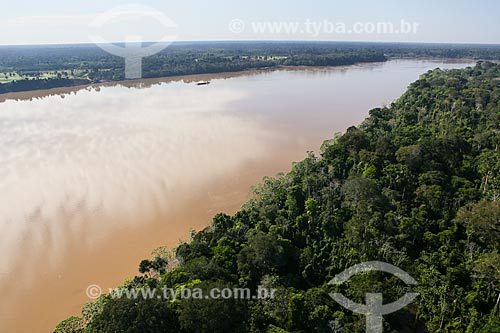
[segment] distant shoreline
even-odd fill
[[[85,84],[70,85],[45,89],[37,89],[12,92],[0,93],[0,103],[14,99],[26,99],[71,92],[93,87],[98,88],[119,85],[127,87],[150,86],[160,83],[183,81],[187,83],[192,83],[205,80],[223,78],[229,78],[238,76],[283,70],[300,70],[326,68],[346,68],[362,64],[378,64],[397,59],[389,59],[385,61],[363,62],[354,63],[349,65],[327,66],[281,66],[257,68],[252,68],[236,71],[225,71],[210,73],[199,73],[180,75],[144,78],[124,80],[110,80]],[[32,96],[27,98],[26,94],[32,94],[38,92],[43,96]]]
[[[0,93],[0,104],[9,100],[29,100],[35,98],[42,98],[48,96],[67,94],[90,88],[98,89],[102,87],[107,87],[119,85],[124,87],[135,88],[149,87],[160,83],[177,82],[182,81],[186,83],[193,83],[199,81],[208,81],[214,79],[223,79],[282,70],[297,70],[332,69],[348,68],[359,65],[379,64],[391,61],[404,60],[428,60],[452,62],[465,62],[470,61],[472,64],[482,60],[467,58],[458,58],[408,57],[399,57],[395,58],[390,58],[385,61],[367,62],[359,62],[348,65],[328,66],[279,66],[254,69],[247,69],[239,71],[226,71],[213,73],[193,74],[180,75],[149,78],[144,78],[128,80],[112,80],[94,83],[64,86],[47,89],[28,90],[15,92]]]
[[[242,42],[226,43],[211,42],[207,43],[179,43],[170,45],[168,49],[143,59],[141,81],[196,76],[207,76],[230,73],[265,70],[279,70],[283,68],[339,67],[361,64],[381,63],[397,59],[414,59],[443,61],[486,60],[500,60],[500,46],[466,45],[405,44],[397,43],[358,43],[352,42],[338,43],[278,42]],[[125,76],[124,59],[108,53],[95,45],[79,45],[81,46],[41,47],[0,47],[0,102],[3,96],[38,91],[49,91],[55,89],[76,88],[117,83],[127,85],[138,80],[127,80]]]
[[[195,76],[199,77],[226,74],[269,71],[284,69],[297,69],[299,70],[309,68],[336,68],[347,67],[362,64],[383,63],[393,59],[387,59],[382,61],[371,61],[355,62],[351,64],[343,65],[333,65],[325,66],[311,65],[283,66],[285,65],[263,67],[259,68],[250,68],[234,71],[224,71],[209,73],[196,73],[180,75],[149,77],[141,78],[137,79],[103,80],[99,82],[91,82],[83,84],[79,83],[72,85],[73,84],[63,85],[46,89],[30,89],[0,93],[0,102],[8,100],[1,97],[13,94],[20,94],[39,91],[44,91],[51,92],[59,89],[76,88],[85,88],[91,86],[105,86],[111,84],[121,84],[133,82],[142,82],[146,80],[160,80],[163,82],[167,79],[171,79],[175,81],[183,78],[187,78]]]

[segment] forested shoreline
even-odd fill
[[[476,66],[460,70],[434,70],[424,74],[391,106],[372,109],[362,124],[324,142],[318,155],[311,153],[287,174],[265,179],[255,188],[251,198],[235,215],[217,214],[209,227],[191,235],[190,241],[182,244],[173,251],[155,251],[152,257],[140,263],[138,275],[121,286],[121,290],[197,287],[202,289],[244,287],[255,293],[259,285],[277,291],[273,299],[228,300],[214,299],[119,299],[106,295],[85,306],[80,317],[72,317],[60,323],[54,332],[282,332],[364,332],[365,317],[346,310],[329,297],[329,292],[341,292],[354,301],[364,303],[365,292],[384,292],[384,304],[396,300],[409,290],[421,294],[411,305],[384,317],[384,332],[500,332],[499,294],[500,286],[500,64],[479,61]],[[418,281],[418,285],[409,287],[393,276],[377,273],[359,274],[344,286],[332,286],[327,282],[350,266],[370,260],[378,260],[392,264],[406,271]]]
[[[415,58],[458,58],[500,60],[500,46],[490,45],[465,45],[370,43],[326,42],[206,42],[190,43],[184,42],[171,45],[159,53],[143,59],[143,78],[155,78],[197,74],[209,74],[268,68],[276,68],[284,66],[343,66],[357,63],[382,62],[394,57]],[[95,45],[55,45],[51,46],[0,46],[0,94],[7,93],[55,88],[125,80],[124,59],[107,53]]]

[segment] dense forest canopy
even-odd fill
[[[252,69],[272,68],[280,66],[336,66],[367,62],[381,62],[393,57],[466,58],[500,60],[500,46],[490,45],[416,44],[329,42],[178,42],[171,45],[159,53],[143,59],[143,77],[150,78],[175,76],[179,75],[230,72]],[[24,91],[79,85],[107,81],[125,80],[124,59],[107,53],[95,45],[56,45],[52,46],[0,46],[0,93]]]
[[[208,228],[192,235],[191,240],[178,246],[172,254],[157,252],[139,265],[141,274],[122,285],[121,290],[134,290],[145,287],[170,288],[197,286],[203,289],[234,286],[250,288],[255,294],[258,285],[276,290],[275,298],[242,300],[138,299],[116,298],[106,295],[85,306],[81,317],[72,317],[62,322],[55,332],[364,332],[365,317],[346,310],[329,297],[330,292],[338,291],[361,304],[367,292],[383,291],[385,303],[396,300],[409,290],[421,294],[412,304],[384,318],[384,332],[500,332],[499,299],[500,287],[500,65],[481,61],[474,67],[461,70],[433,70],[423,75],[391,106],[371,110],[367,119],[359,127],[351,127],[343,134],[323,143],[319,156],[312,154],[294,166],[288,174],[266,179],[256,187],[250,200],[234,215],[217,214]],[[418,285],[409,287],[390,274],[374,273],[359,274],[344,285],[332,286],[327,284],[334,276],[350,266],[370,260],[384,261],[403,269],[418,281]]]

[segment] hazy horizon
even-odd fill
[[[249,3],[235,3],[225,0],[215,0],[211,2],[201,3],[191,0],[180,3],[172,1],[149,0],[134,4],[159,13],[169,22],[168,27],[158,22],[158,17],[139,17],[133,12],[126,18],[111,17],[110,11],[123,9],[123,1],[113,0],[103,3],[93,0],[82,3],[69,3],[58,0],[51,0],[41,3],[30,0],[22,0],[9,4],[8,8],[0,13],[0,28],[10,33],[0,35],[0,45],[43,45],[92,43],[89,37],[97,32],[109,41],[122,41],[131,36],[146,40],[161,40],[167,30],[172,40],[191,42],[200,41],[305,41],[447,43],[456,44],[500,44],[500,36],[496,33],[500,28],[496,15],[500,10],[500,3],[492,0],[485,0],[479,4],[470,0],[440,1],[423,0],[417,3],[403,3],[393,0],[374,3],[367,0],[352,1],[348,3],[337,1],[319,1],[313,4],[296,2],[280,3],[270,3],[260,0]],[[375,26],[379,24],[393,24],[396,28],[390,32],[370,29],[351,29],[357,24]],[[98,29],[91,24],[103,13],[107,13],[108,17],[98,24]],[[416,27],[410,32],[402,32],[399,25]],[[345,30],[331,28],[345,25]]]
[[[392,44],[415,45],[455,46],[496,46],[500,47],[500,42],[491,43],[471,42],[432,42],[422,41],[412,42],[390,41],[353,41],[345,40],[347,41],[335,40],[299,40],[301,39],[293,40],[219,40],[215,39],[213,40],[177,40],[172,42],[171,44],[205,44],[228,43],[309,43],[350,44],[365,44],[369,45],[378,44]],[[99,45],[99,43],[85,42],[68,42],[66,43],[49,43],[27,44],[0,44],[0,47],[28,47],[33,46],[37,47],[64,46],[86,46]],[[112,44],[122,44],[126,42],[122,40],[123,41],[113,41]],[[156,43],[155,39],[142,42],[145,43]]]

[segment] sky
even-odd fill
[[[0,0],[0,45],[86,43],[94,42],[97,36],[102,41],[116,42],[125,40],[148,41],[273,40],[361,41],[429,42],[468,43],[500,43],[500,19],[500,0],[421,0],[417,1],[383,0],[376,1],[370,0],[315,0],[309,1],[287,0],[256,0],[239,2],[227,0],[196,1],[192,0],[153,0],[130,2],[114,0],[91,0],[79,1],[57,0]]]

